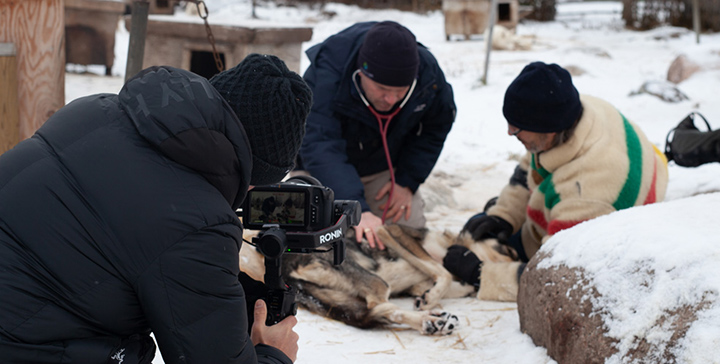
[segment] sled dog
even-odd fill
[[[398,225],[386,225],[378,230],[377,234],[386,246],[385,250],[371,249],[366,242],[357,244],[352,228],[345,239],[346,259],[341,265],[334,266],[332,252],[307,254],[287,254],[283,255],[282,276],[286,283],[294,286],[298,289],[297,300],[299,306],[317,314],[334,319],[359,328],[386,327],[390,325],[405,325],[427,335],[446,335],[452,333],[459,323],[458,317],[440,309],[440,299],[474,296],[476,288],[453,280],[452,276],[442,265],[441,261],[448,247],[453,244],[461,244],[469,247],[484,261],[504,261],[510,259],[495,240],[476,244],[466,233],[458,236],[448,232],[436,232],[414,229]],[[241,258],[241,269],[256,280],[262,280],[264,269],[261,255],[245,246],[246,256]],[[403,309],[388,300],[392,297],[409,296],[415,297],[414,310]]]

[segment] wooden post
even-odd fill
[[[490,59],[490,55],[492,47],[492,41],[493,29],[496,22],[497,12],[497,0],[491,0],[491,6],[489,16],[487,37],[486,44],[486,57],[484,67],[484,73],[481,79],[482,85],[487,85],[487,78]]]
[[[0,86],[0,120],[0,154],[10,149],[19,142],[19,136],[18,125],[19,127],[18,112],[17,64],[15,48],[13,43],[0,43]]]
[[[131,18],[131,26],[129,40],[129,44],[126,68],[125,81],[134,76],[143,69],[144,52],[145,48],[149,9],[149,3],[145,0],[135,0],[133,3]]]
[[[63,0],[0,0],[0,42],[13,43],[16,51],[18,93],[17,91],[19,122],[18,128],[20,140],[30,137],[51,115],[65,104],[65,57],[64,34],[64,11]]]
[[[700,5],[698,0],[693,0],[693,27],[696,34],[696,43],[699,44],[700,42]]]

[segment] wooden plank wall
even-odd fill
[[[64,28],[64,7],[63,0],[0,0],[0,42],[14,44],[16,50],[17,68],[19,124],[18,128],[20,140],[30,137],[52,114],[64,105],[65,63]]]

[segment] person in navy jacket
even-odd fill
[[[289,364],[296,359],[298,335],[292,330],[297,322],[293,315],[270,327],[265,326],[266,307],[262,300],[245,302],[262,287],[246,285],[238,263],[243,229],[236,212],[251,185],[277,183],[292,169],[304,132],[306,118],[313,96],[304,81],[277,57],[252,54],[235,67],[208,79],[174,67],[150,67],[129,80],[118,94],[98,94],[77,99],[56,112],[33,136],[0,156],[0,363],[150,363],[155,355],[155,344],[149,335],[152,331],[165,363],[266,363]]]
[[[420,228],[425,226],[422,198],[417,189],[426,179],[437,161],[455,118],[456,111],[452,88],[447,82],[436,60],[427,48],[417,42],[415,36],[404,26],[392,21],[358,23],[330,37],[323,42],[308,49],[306,53],[311,63],[303,77],[313,91],[314,101],[307,123],[307,132],[300,151],[300,163],[306,172],[334,190],[336,199],[359,200],[363,210],[361,221],[355,228],[358,242],[365,236],[371,246],[383,248],[374,231],[386,221]]]

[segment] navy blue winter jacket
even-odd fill
[[[262,345],[254,348],[249,336],[245,294],[238,280],[242,227],[235,214],[247,191],[252,165],[248,140],[240,121],[215,89],[203,78],[183,70],[155,66],[129,81],[118,95],[104,94],[80,98],[58,111],[31,137],[0,157],[0,363],[116,363],[149,362],[155,349],[148,335],[152,330],[166,363],[291,363],[278,349]]]
[[[356,69],[356,58],[366,33],[375,22],[357,23],[306,51],[311,63],[304,75],[305,80],[314,92],[314,103],[307,121],[306,133],[300,152],[302,166],[323,184],[333,189],[337,199],[359,200],[365,212],[369,210],[360,177],[380,172],[388,169],[377,120],[361,100],[351,76]],[[416,191],[429,175],[439,156],[456,114],[452,88],[447,82],[433,55],[419,43],[420,61],[418,83],[408,102],[390,123],[387,139],[391,158],[395,171],[396,183]]]

